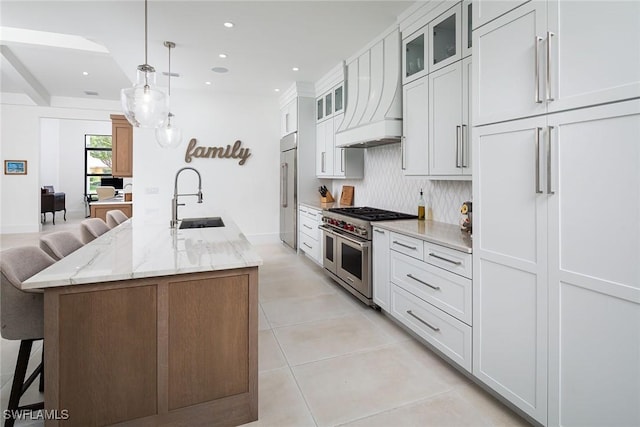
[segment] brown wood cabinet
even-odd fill
[[[124,115],[111,115],[112,127],[112,175],[115,177],[132,177],[133,173],[133,128]]]
[[[95,203],[95,202],[90,205],[90,214],[91,218],[100,218],[106,222],[106,213],[111,210],[120,210],[126,215],[130,218],[133,216],[133,206],[131,202],[125,203]]]
[[[45,408],[50,411],[67,409],[68,419],[47,419],[45,426],[87,426],[108,425],[125,422],[127,426],[234,426],[258,419],[258,267],[50,288],[45,289]]]

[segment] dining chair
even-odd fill
[[[114,210],[107,211],[106,216],[106,222],[109,228],[113,228],[119,225],[129,219],[127,215],[120,210],[116,209]]]
[[[50,256],[56,260],[59,260],[83,246],[84,244],[75,233],[67,231],[59,231],[61,232],[50,233],[41,237],[39,242],[40,248],[46,252]]]
[[[98,197],[98,201],[111,198],[115,197],[115,187],[111,186],[96,186],[96,192]]]
[[[0,331],[2,338],[9,340],[21,340],[7,408],[5,427],[13,427],[16,413],[23,410],[36,410],[44,408],[44,402],[36,403],[20,406],[20,398],[36,379],[40,375],[39,391],[44,392],[44,379],[43,362],[38,366],[29,377],[25,380],[33,342],[44,338],[44,300],[42,291],[22,290],[22,283],[56,261],[36,246],[26,246],[7,249],[0,253],[0,318],[1,326]]]
[[[85,244],[92,241],[101,235],[105,233],[110,229],[105,222],[100,218],[90,218],[82,221],[81,224],[81,234],[82,240]]]

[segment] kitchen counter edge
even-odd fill
[[[462,231],[458,225],[451,224],[429,220],[419,220],[402,220],[374,222],[371,226],[384,229],[413,237],[452,249],[467,253],[472,253],[472,241],[471,236],[467,233]]]

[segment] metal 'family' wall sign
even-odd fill
[[[187,147],[185,155],[185,162],[190,163],[193,158],[211,158],[240,159],[239,165],[244,165],[246,161],[251,155],[249,148],[242,148],[242,142],[237,139],[233,145],[228,145],[225,147],[213,147],[197,146],[197,142],[196,138],[191,138]]]

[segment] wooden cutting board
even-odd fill
[[[346,185],[342,187],[342,191],[340,201],[340,205],[343,206],[351,206],[353,205],[354,197],[354,187],[352,186],[346,186]]]

